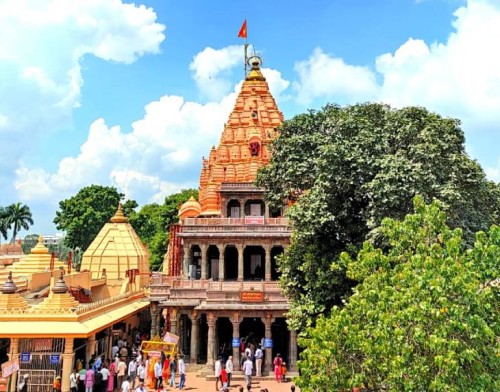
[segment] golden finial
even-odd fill
[[[123,214],[122,205],[123,204],[119,203],[118,208],[115,214],[110,220],[111,223],[126,223],[128,222],[128,218]]]
[[[63,273],[64,275],[63,271],[60,271],[60,275],[58,280],[54,285],[52,288],[52,292],[55,294],[63,294],[67,292],[68,292],[68,288],[64,280]]]
[[[262,60],[257,56],[253,56],[248,59],[248,64],[252,67],[246,78],[247,81],[266,81],[265,77],[262,74],[260,68],[261,63],[262,65]]]
[[[12,271],[9,271],[9,274],[5,283],[1,286],[0,291],[4,294],[12,294],[16,292],[17,291],[17,287],[13,281],[12,276]]]

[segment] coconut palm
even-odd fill
[[[0,236],[2,236],[6,241],[7,239],[7,232],[9,227],[7,220],[7,216],[4,208],[0,206]]]
[[[28,230],[30,226],[34,223],[32,218],[32,214],[29,207],[18,202],[8,206],[4,209],[3,220],[5,220],[6,228],[8,230],[13,229],[13,233],[11,243],[14,243],[17,235],[21,229]]]

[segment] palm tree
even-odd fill
[[[4,214],[6,222],[6,228],[9,229],[13,228],[13,233],[11,243],[14,243],[17,235],[21,229],[28,230],[30,226],[34,223],[32,218],[32,214],[29,207],[18,202],[19,203],[12,204],[8,206],[4,209]]]
[[[2,236],[6,241],[7,239],[7,233],[9,226],[7,220],[6,209],[0,206],[0,236]]]

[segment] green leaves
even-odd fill
[[[0,235],[7,239],[8,231],[12,229],[12,234],[11,243],[14,243],[19,232],[19,231],[23,229],[28,230],[29,228],[34,222],[32,218],[32,214],[29,207],[18,202],[10,205],[5,208],[0,207]]]
[[[400,391],[471,391],[494,390],[499,389],[500,360],[499,353],[500,326],[498,320],[500,308],[498,285],[492,283],[500,274],[500,227],[492,226],[489,231],[478,233],[473,248],[465,250],[462,230],[448,228],[440,203],[436,202],[426,205],[419,196],[415,200],[415,213],[407,216],[403,221],[385,219],[380,229],[386,246],[383,250],[366,241],[355,259],[344,253],[341,258],[347,265],[348,275],[361,280],[343,308],[334,307],[329,317],[320,317],[314,328],[309,328],[299,343],[305,348],[299,362],[301,377],[297,382],[303,391],[321,390],[326,384],[333,390],[363,385],[371,389],[384,388]],[[330,364],[329,368],[317,367],[318,362]]]

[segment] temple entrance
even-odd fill
[[[208,268],[207,272],[208,276],[207,277],[208,279],[212,278],[214,280],[218,280],[219,278],[219,260],[220,254],[218,248],[214,245],[210,245],[207,252],[207,256]]]
[[[271,328],[273,343],[273,358],[279,353],[288,366],[290,362],[289,353],[289,348],[290,336],[287,326],[285,318],[276,318],[276,321],[272,323]]]
[[[187,360],[190,360],[191,356],[190,348],[191,336],[191,330],[192,322],[186,314],[181,314],[179,318],[179,329],[180,333],[179,340],[179,350],[187,356]]]
[[[199,340],[198,351],[199,349],[198,356],[198,363],[206,363],[207,359],[207,354],[208,332],[208,327],[206,314],[202,314],[200,317]]]
[[[231,354],[232,356],[232,345],[231,347],[233,333],[233,329],[231,321],[228,317],[219,317],[216,322],[217,340],[217,346],[218,348],[217,353],[217,357],[220,356],[222,357],[224,363]]]
[[[231,281],[236,281],[238,276],[238,252],[235,246],[229,245],[231,246],[226,246],[224,257],[224,279]]]
[[[255,350],[263,339],[265,335],[265,327],[260,317],[255,318],[244,318],[240,325],[240,337],[243,338],[246,346],[253,344]]]
[[[244,280],[263,280],[265,271],[264,270],[265,251],[262,247],[258,246],[247,246],[244,251]]]
[[[284,248],[280,246],[276,246],[271,249],[271,280],[276,281],[277,279],[278,281],[281,274],[278,270],[278,266],[276,258],[284,252]]]

